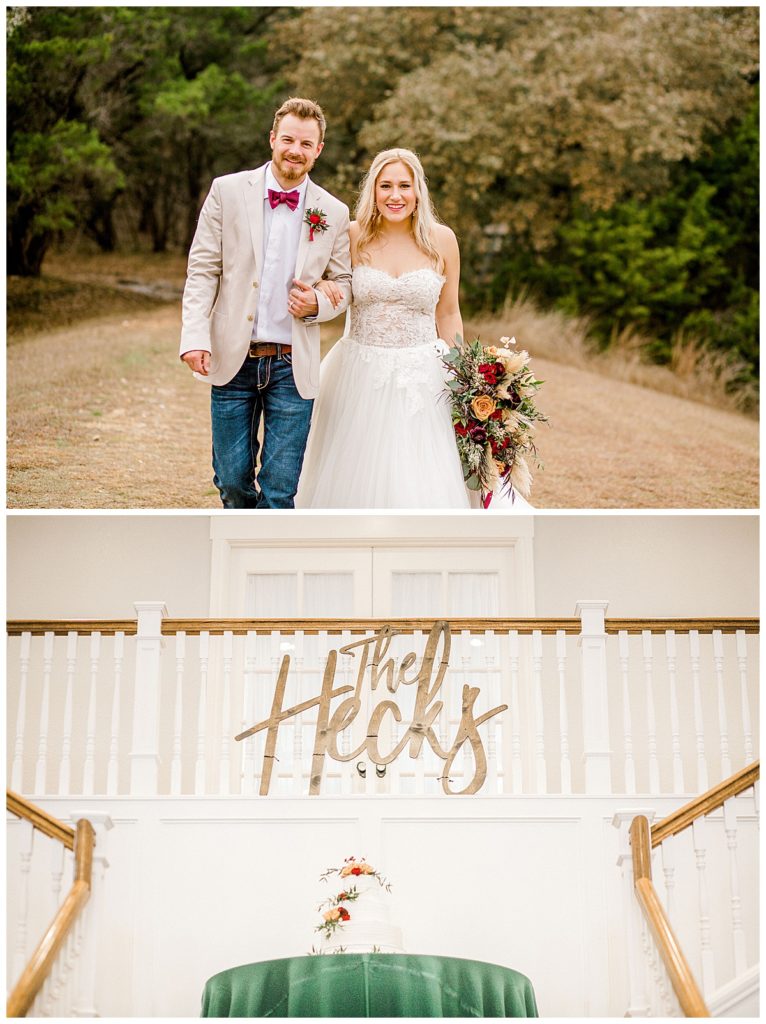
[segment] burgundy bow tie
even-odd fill
[[[272,210],[280,204],[285,203],[293,212],[297,207],[299,202],[300,194],[298,190],[287,192],[279,191],[268,188],[268,197]]]

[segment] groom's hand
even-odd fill
[[[313,287],[295,278],[288,296],[288,309],[291,315],[299,319],[304,317],[317,315],[319,311],[318,301]]]
[[[203,350],[192,350],[183,354],[182,359],[190,368],[194,372],[196,372],[204,376],[209,374],[210,352]]]

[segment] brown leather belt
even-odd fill
[[[291,353],[292,346],[289,344],[279,344],[259,342],[251,342],[249,349],[249,358],[257,358],[271,356],[280,356]]]

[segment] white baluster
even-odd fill
[[[186,647],[186,631],[177,631],[175,639],[175,657],[176,669],[172,749],[171,758],[170,789],[171,795],[180,795],[182,791],[182,778],[183,774],[182,757],[183,709],[183,693],[185,669]]]
[[[488,721],[487,740],[487,758],[488,762],[487,781],[487,792],[494,794],[500,792],[498,784],[498,769],[497,718],[493,718]],[[493,653],[495,649],[494,640],[494,631],[485,631],[485,640],[487,653],[484,658],[485,668],[485,677],[488,681],[487,696],[493,706],[499,703],[498,696],[494,683],[495,674],[492,670],[496,667],[496,660]],[[442,743],[444,750],[449,748]]]
[[[408,756],[408,760],[414,769],[415,791],[418,795],[422,795],[426,792],[425,785],[424,756],[422,751],[420,755],[413,763]],[[448,708],[451,694],[462,694],[462,686],[457,686],[452,673],[448,670],[445,679],[444,691],[448,695],[445,702]],[[445,776],[446,762],[443,762],[440,774]],[[421,657],[425,647],[419,645],[417,650]],[[443,794],[443,788],[440,780],[437,793]],[[453,763],[453,770],[456,775],[458,768],[457,761]],[[462,700],[458,697],[457,702],[458,706],[462,708]],[[425,635],[421,634],[421,640],[426,641]]]
[[[701,695],[700,678],[700,651],[699,634],[697,630],[691,630],[689,634],[690,656],[693,691],[696,754],[697,758],[697,787],[700,792],[706,791],[709,787],[708,774],[704,740],[704,728]]]
[[[659,767],[657,753],[656,719],[653,686],[653,662],[652,635],[649,630],[643,630],[642,635],[642,647],[645,681],[647,710],[648,750],[649,776],[649,791],[653,794],[660,794]]]
[[[72,729],[73,690],[76,665],[78,635],[76,631],[70,631],[67,636],[65,700],[63,724],[61,762],[60,760],[58,792],[61,796],[69,795],[71,779],[71,751]]]
[[[99,631],[91,633],[90,652],[90,680],[83,780],[83,795],[93,795],[95,782],[95,752],[96,730],[96,709],[98,674],[100,654],[100,643],[101,635]]]
[[[223,639],[223,692],[221,712],[221,742],[219,756],[219,795],[228,795],[230,791],[231,757],[231,669],[233,657],[233,632],[224,630]]]
[[[714,630],[712,635],[714,660],[717,688],[717,699],[719,723],[722,779],[728,778],[731,773],[731,763],[729,751],[727,716],[725,701],[723,670],[723,660],[724,656],[722,634],[720,630]]]
[[[692,836],[697,868],[699,911],[699,926],[701,953],[701,963],[703,995],[708,996],[715,990],[715,978],[713,952],[711,942],[711,929],[708,887],[706,869],[706,859],[707,819],[703,816],[696,819],[692,825]]]
[[[36,1000],[36,1004],[38,1008],[37,1016],[44,1017],[50,1016],[49,1007],[51,1000],[52,979],[50,973],[43,983]]]
[[[204,795],[206,786],[206,730],[207,708],[207,690],[210,650],[210,633],[204,630],[199,637],[199,662],[200,684],[198,700],[196,757],[195,764],[195,795]]]
[[[65,857],[67,848],[60,841],[51,841],[50,845],[51,857],[51,880],[52,898],[51,905],[52,909],[51,918],[58,909],[61,901],[61,894],[62,884],[65,862]]]
[[[666,973],[655,942],[649,939],[649,960],[652,973],[657,1001],[656,1005],[657,1009],[656,1016],[666,1017],[670,1015],[671,1001],[669,995]]]
[[[754,811],[758,830],[760,830],[759,807],[759,802],[760,782],[759,779],[755,781],[753,788]]]
[[[675,911],[675,845],[673,836],[660,843],[660,850],[665,887],[665,904],[668,917],[672,922]]]
[[[746,969],[747,964],[745,935],[742,916],[742,904],[740,893],[737,856],[738,836],[736,813],[736,797],[724,802],[723,809],[725,834],[727,848],[729,852],[730,904],[733,935],[733,948],[735,971],[735,976],[741,975]]]
[[[547,774],[545,758],[543,701],[542,684],[542,634],[539,629],[532,632],[532,655],[535,722],[535,759],[536,793],[541,794],[547,793]]]
[[[630,701],[629,670],[629,635],[625,629],[618,632],[618,641],[619,659],[622,684],[622,706],[623,714],[625,793],[630,794],[636,794],[635,762],[633,748],[632,721]]]
[[[293,716],[293,793],[297,796],[303,795],[302,789],[303,775],[303,714]],[[293,677],[295,681],[295,705],[300,704],[304,693],[303,679],[301,671],[302,667],[302,658],[299,653],[302,649],[303,635],[302,631],[298,631],[294,636],[293,643],[292,661]]]
[[[737,655],[740,683],[740,693],[744,740],[745,763],[749,764],[754,760],[752,731],[747,681],[747,639],[744,630],[739,630],[736,634]]]
[[[54,642],[54,632],[46,632],[44,640],[43,659],[43,681],[40,714],[40,725],[38,743],[38,754],[35,775],[35,793],[41,795],[45,794],[47,790],[47,771],[48,735],[50,712],[50,684],[52,669]]]
[[[121,696],[122,667],[124,655],[124,631],[115,632],[113,654],[114,678],[110,732],[110,743],[107,773],[107,794],[111,796],[117,795],[119,787],[119,742],[121,717],[120,712]]]
[[[645,918],[641,914],[640,921],[640,940],[645,968],[644,973],[644,984],[648,994],[648,1011],[645,1016],[658,1016],[657,1007],[657,992],[654,984],[653,965],[653,947],[648,928]]]
[[[243,688],[243,710],[241,728],[242,732],[256,724],[257,720],[255,716],[254,695],[256,659],[257,635],[254,630],[249,630],[246,635],[245,644],[245,658]],[[242,783],[241,792],[246,795],[253,795],[255,791],[255,750],[256,738],[252,736],[242,741],[241,760]]]
[[[750,717],[750,698],[748,694],[748,638],[744,630],[736,630],[736,663],[739,670],[739,696],[742,712],[742,731],[744,735],[744,763],[749,765],[753,760],[753,728]]]
[[[673,781],[673,791],[678,794],[685,792],[684,778],[680,739],[680,721],[677,692],[676,673],[676,654],[675,631],[667,630],[665,634],[667,664],[669,680],[672,759]]]
[[[450,672],[447,680],[449,687],[446,694],[445,705],[439,718],[439,740],[443,749],[447,750],[450,746],[448,739],[450,723],[450,718],[454,717],[458,722],[462,716],[462,696],[463,688],[469,681],[469,673],[471,666],[473,649],[471,645],[472,636],[469,630],[463,630],[455,639],[459,658],[454,659],[459,662],[460,668],[459,674]],[[450,715],[448,710],[454,706],[455,716]]]
[[[571,794],[571,765],[569,743],[568,711],[566,689],[566,661],[567,657],[566,644],[566,634],[564,630],[557,630],[556,635],[556,651],[559,680],[560,726],[561,760],[561,794]]]
[[[519,687],[519,671],[520,653],[519,636],[518,631],[512,630],[509,634],[509,653],[511,685],[511,715],[512,793],[522,793],[523,789],[520,724]]]
[[[29,887],[31,864],[34,848],[34,829],[31,823],[22,818],[17,827],[20,831],[19,853],[20,861],[20,879],[18,887],[19,896],[18,901],[18,917],[14,950],[14,980],[18,979],[26,965],[29,921]]]
[[[12,778],[11,787],[14,791],[20,792],[24,791],[23,776],[24,741],[26,727],[26,705],[27,687],[31,645],[31,632],[25,632],[21,634],[20,655],[20,676],[19,701],[17,709],[14,748],[11,778]]]
[[[77,958],[77,949],[75,933],[74,930],[69,933],[67,940],[66,959],[67,971],[65,1001],[66,1010],[68,1014],[74,1001],[74,984],[75,970]]]
[[[269,696],[269,711],[264,717],[268,717],[271,705],[270,700],[273,694],[281,662],[280,635],[277,630],[270,633],[269,655],[270,669],[266,691]],[[282,774],[280,770],[280,751],[284,749],[285,737],[284,729],[279,729],[275,750],[270,792],[282,794]]]

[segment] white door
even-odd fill
[[[372,566],[373,600],[373,616],[378,617],[479,617],[524,614],[516,609],[519,599],[514,582],[514,552],[512,548],[436,546],[425,547],[379,547],[374,549]]]

